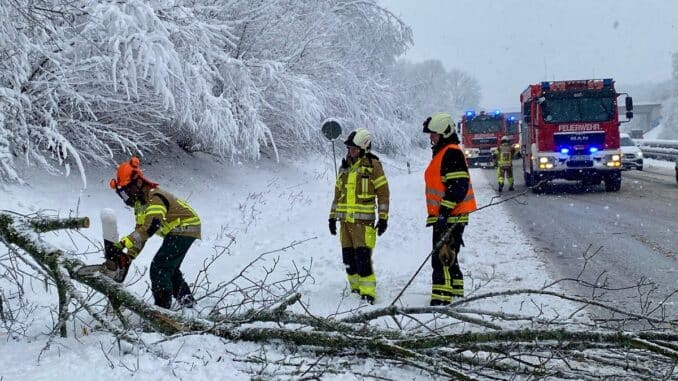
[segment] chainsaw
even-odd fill
[[[102,228],[104,244],[104,249],[105,263],[96,265],[86,265],[79,268],[76,273],[85,276],[100,273],[110,278],[119,283],[124,282],[130,266],[130,259],[125,255],[120,247],[116,245],[119,239],[117,228],[117,221],[115,213],[112,209],[105,208],[101,211],[100,216],[102,224]]]

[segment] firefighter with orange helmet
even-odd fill
[[[350,133],[345,143],[347,147],[347,156],[343,161],[336,180],[334,196],[329,217],[329,229],[332,236],[337,234],[336,222],[340,220],[340,237],[343,259],[351,292],[360,294],[361,298],[372,305],[376,300],[376,277],[373,270],[371,258],[377,235],[381,235],[386,231],[389,207],[389,187],[382,165],[378,157],[370,152],[371,144],[371,135],[366,129],[360,128]]]
[[[502,192],[504,184],[504,178],[505,176],[509,184],[509,191],[514,191],[514,181],[512,163],[513,158],[516,154],[515,149],[511,144],[510,138],[504,135],[501,139],[501,143],[498,148],[494,151],[496,167],[497,169],[498,191]]]
[[[171,308],[172,296],[181,306],[192,307],[195,303],[195,299],[179,268],[192,243],[201,236],[201,222],[196,212],[184,201],[175,197],[144,176],[140,166],[140,160],[135,156],[128,161],[121,163],[117,169],[116,178],[110,180],[110,185],[126,205],[134,208],[136,224],[133,232],[123,238],[115,245],[119,251],[108,257],[104,267],[122,276],[113,279],[122,282],[131,262],[138,256],[148,239],[155,234],[164,238],[162,244],[152,260],[149,272],[152,292],[156,305],[167,309]]]
[[[432,288],[430,306],[448,305],[454,297],[464,297],[463,277],[458,260],[458,254],[463,242],[463,232],[469,220],[469,213],[477,209],[467,163],[463,152],[459,145],[460,141],[455,131],[455,125],[450,114],[437,112],[423,122],[423,132],[429,133],[433,157],[425,172],[427,212],[427,226],[433,226],[432,241],[434,249],[450,228],[451,234],[447,242],[442,242],[439,250],[431,256],[432,269]]]

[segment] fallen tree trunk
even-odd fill
[[[544,290],[519,290],[489,293],[457,301],[454,308],[434,307],[403,308],[392,305],[339,319],[313,316],[304,306],[299,293],[291,293],[273,305],[232,315],[214,313],[205,318],[191,318],[175,312],[150,305],[102,274],[82,275],[77,272],[85,263],[43,242],[38,232],[88,227],[89,222],[86,218],[54,219],[29,219],[0,212],[0,237],[5,243],[19,248],[30,256],[51,277],[59,292],[59,332],[64,336],[68,304],[72,297],[95,319],[116,336],[138,343],[121,328],[108,321],[90,306],[71,282],[75,281],[104,295],[113,305],[122,306],[136,314],[155,330],[168,337],[179,334],[210,334],[235,342],[284,343],[291,347],[303,347],[328,357],[347,353],[392,361],[406,366],[424,370],[431,375],[463,380],[520,375],[528,377],[588,378],[586,367],[574,369],[570,363],[577,362],[609,369],[608,375],[645,379],[670,376],[678,362],[678,333],[672,327],[676,322],[635,314],[626,314],[636,319],[645,319],[660,328],[650,332],[629,332],[613,331],[566,321],[556,321],[462,307],[481,299],[520,294],[539,294],[607,308],[622,313],[618,308],[584,298],[567,296]],[[457,332],[437,328],[418,321],[417,314],[469,324],[470,328]],[[384,328],[377,323],[385,319],[417,321],[417,329],[408,331]],[[531,328],[516,328],[511,325],[522,320],[529,322]],[[303,308],[301,314],[287,311],[293,304]],[[148,348],[155,355],[164,356],[159,350]],[[619,351],[625,354],[624,361],[618,361]],[[277,327],[271,327],[269,322],[277,323]]]

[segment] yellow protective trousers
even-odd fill
[[[376,277],[374,273],[371,258],[372,251],[376,242],[376,229],[369,223],[350,223],[342,221],[340,225],[340,237],[342,248],[342,257],[350,287],[352,292],[358,292],[362,296],[370,296],[376,299]]]

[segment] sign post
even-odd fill
[[[333,160],[335,172],[335,176],[338,173],[336,164],[335,141],[342,133],[342,129],[340,125],[337,120],[329,118],[325,120],[322,125],[321,130],[323,134],[332,144]]]

